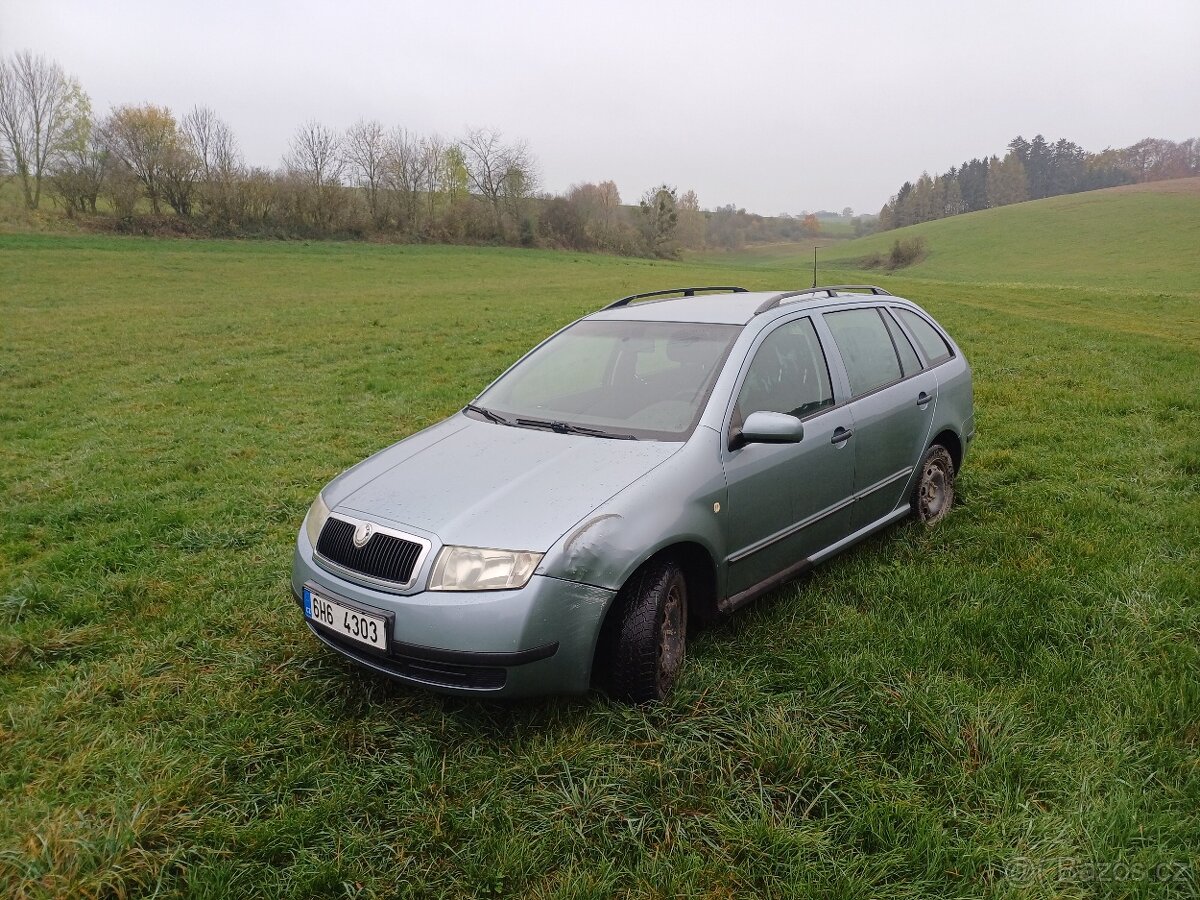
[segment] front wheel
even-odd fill
[[[928,526],[933,526],[945,517],[953,504],[955,491],[955,469],[953,459],[947,450],[939,445],[934,445],[927,452],[922,462],[919,477],[915,486],[911,502],[918,519]]]
[[[608,686],[613,696],[636,703],[661,700],[669,695],[681,668],[685,652],[687,625],[687,585],[683,572],[675,562],[664,560],[647,564],[631,577],[615,602],[621,605],[612,612],[617,616],[610,659],[606,660],[608,672]]]

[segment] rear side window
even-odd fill
[[[927,359],[930,365],[936,365],[952,357],[953,353],[946,342],[931,324],[919,315],[908,310],[897,308],[896,312],[913,335]]]
[[[895,347],[878,309],[866,308],[824,313],[824,318],[833,335],[847,370],[852,396],[857,397],[901,378],[901,369]]]

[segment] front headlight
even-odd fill
[[[321,531],[330,515],[330,511],[321,494],[319,493],[310,508],[305,518],[304,527],[308,538],[312,547],[316,547]]]
[[[531,577],[543,555],[539,553],[467,547],[445,546],[440,551],[434,565],[429,590],[456,591],[474,591],[516,589],[524,587]]]

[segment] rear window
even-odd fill
[[[921,316],[909,310],[897,308],[894,310],[913,335],[924,354],[930,365],[936,365],[951,358],[953,354],[947,343],[932,325]]]

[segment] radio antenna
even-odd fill
[[[813,250],[813,282],[812,287],[814,290],[817,286],[817,246],[815,244]]]

